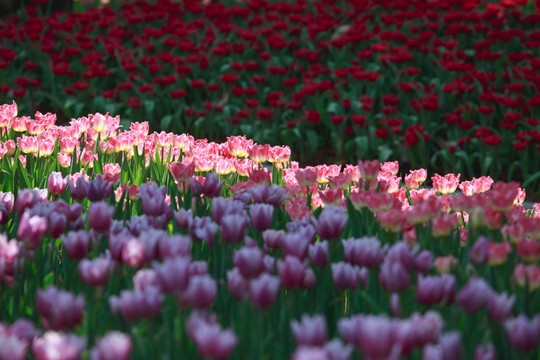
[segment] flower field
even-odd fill
[[[0,360],[143,359],[440,360],[540,359],[540,203],[526,202],[526,191],[536,195],[540,187],[539,144],[539,5],[529,1],[384,1],[212,2],[130,1],[110,6],[83,5],[84,12],[43,14],[41,8],[30,7],[0,21],[0,101],[0,165]],[[322,152],[336,161],[306,167]]]

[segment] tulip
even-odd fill
[[[226,215],[221,218],[221,231],[222,241],[226,243],[238,243],[243,241],[248,227],[249,227],[249,219],[246,213],[244,212],[236,214]]]
[[[332,206],[326,206],[321,213],[317,221],[317,234],[323,239],[331,239],[338,238],[341,234],[347,221],[347,216],[344,208],[340,207]]]
[[[496,322],[502,322],[506,320],[510,317],[515,300],[515,295],[509,296],[507,293],[497,294],[493,292],[490,297],[488,301],[488,307],[489,317],[491,321]]]
[[[379,273],[379,280],[382,286],[387,290],[393,292],[403,292],[407,290],[409,286],[409,274],[405,266],[399,261],[393,261],[385,260],[381,266],[381,269]]]
[[[469,258],[472,263],[480,265],[484,265],[488,263],[489,257],[489,243],[488,239],[484,236],[479,236],[471,248],[469,252]]]
[[[494,343],[488,343],[485,345],[478,345],[475,350],[474,356],[474,360],[497,360],[495,348],[493,344]]]
[[[251,281],[249,287],[250,294],[250,298],[252,302],[256,307],[261,308],[267,308],[273,305],[276,300],[279,293],[280,287],[280,281],[278,277],[270,275],[267,273],[263,273],[257,278]]]
[[[73,335],[68,335],[53,331],[47,331],[43,336],[35,339],[32,345],[32,352],[36,360],[79,360],[87,342],[83,338]]]
[[[42,238],[47,231],[48,224],[46,218],[35,215],[31,216],[29,211],[25,211],[22,216],[17,231],[17,235],[19,239],[30,249],[34,249],[38,247],[40,243]]]
[[[98,174],[93,181],[90,182],[88,186],[88,191],[87,196],[90,201],[94,202],[98,202],[108,198],[111,194],[113,183],[111,182],[105,181],[101,174]]]
[[[238,268],[243,277],[249,279],[258,277],[264,270],[263,255],[262,251],[256,247],[244,247],[239,250],[234,252],[233,261],[234,266]]]
[[[181,298],[183,305],[188,305],[200,309],[209,308],[213,303],[217,295],[217,282],[208,275],[195,275],[190,278],[188,285]]]
[[[118,331],[110,331],[103,338],[98,340],[95,347],[90,352],[90,360],[128,360],[130,356],[132,345],[131,339],[129,336]]]
[[[28,346],[27,342],[16,337],[5,334],[0,333],[0,359],[13,360],[25,360]]]
[[[247,295],[249,288],[249,284],[247,280],[243,277],[239,270],[236,267],[231,270],[227,271],[227,289],[237,300],[241,301],[245,299]]]
[[[533,319],[529,319],[524,315],[522,314],[517,317],[504,321],[504,327],[510,343],[515,349],[522,351],[530,351],[538,347],[540,343],[540,315],[536,315]]]
[[[85,298],[81,295],[76,296],[69,292],[60,290],[53,286],[49,286],[46,290],[37,290],[36,303],[37,310],[40,315],[45,328],[55,330],[63,330],[72,328],[77,325],[82,321],[83,311],[85,303]]]
[[[202,190],[203,194],[207,197],[212,198],[218,196],[224,183],[224,180],[220,181],[219,180],[219,176],[217,173],[211,172],[207,174]]]
[[[380,266],[384,259],[384,248],[381,248],[381,244],[379,240],[373,237],[364,237],[359,239],[354,239],[342,240],[344,251],[344,259],[345,261],[362,267],[375,268]]]
[[[48,189],[50,193],[58,195],[61,194],[65,191],[67,185],[67,181],[62,175],[60,172],[53,172],[49,175],[48,182]]]
[[[329,244],[328,241],[320,241],[313,244],[309,245],[308,250],[309,256],[312,264],[318,267],[326,267],[328,263],[328,248]]]
[[[114,264],[110,256],[102,256],[92,260],[84,259],[79,263],[78,268],[79,275],[81,279],[84,283],[94,287],[106,285],[109,277],[109,273],[112,268]]]
[[[250,208],[251,221],[254,229],[258,231],[264,231],[270,228],[272,224],[274,208],[272,205],[266,204],[252,204]]]
[[[61,238],[62,240],[63,249],[65,249],[67,255],[72,259],[77,259],[75,260],[83,259],[86,255],[90,247],[91,236],[90,233],[84,230],[75,232],[71,231]]]
[[[141,290],[130,291],[128,290],[123,290],[120,294],[120,296],[109,296],[109,305],[113,314],[121,314],[124,319],[128,322],[131,322],[139,318],[151,318],[158,315],[160,313],[164,297],[156,287],[149,286]]]
[[[489,299],[492,295],[492,290],[488,284],[484,279],[480,278],[471,278],[463,288],[459,292],[457,296],[457,302],[467,314],[471,314],[479,310],[487,305]]]
[[[190,259],[183,257],[165,259],[161,264],[154,264],[153,266],[155,270],[159,285],[162,291],[166,293],[177,293],[185,290],[189,282],[189,275],[188,271],[190,263]]]
[[[115,212],[115,208],[105,202],[92,202],[89,206],[88,212],[89,226],[93,229],[98,232],[106,232],[110,228],[112,221],[113,216]]]
[[[324,316],[319,314],[312,317],[306,315],[302,315],[301,321],[291,320],[291,327],[297,347],[302,346],[322,346],[326,343],[327,335],[326,320]]]
[[[446,274],[439,276],[426,276],[428,277],[419,276],[417,284],[416,297],[417,301],[421,304],[427,306],[438,304],[444,301],[446,305],[452,304],[454,300],[456,289],[456,280],[454,276],[455,275]]]
[[[278,265],[278,272],[281,283],[284,287],[289,288],[301,287],[303,283],[306,265],[297,258],[289,255],[287,255],[284,260],[279,260]]]

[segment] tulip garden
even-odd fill
[[[0,360],[248,359],[307,360],[495,360],[540,360],[540,201],[540,164],[535,160],[540,147],[540,3],[526,0],[367,1],[208,1],[140,0],[108,4],[79,3],[75,12],[48,14],[36,3],[0,20]]]

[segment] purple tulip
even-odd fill
[[[454,331],[445,334],[441,336],[440,341],[440,347],[442,351],[443,360],[459,360],[463,357],[462,353],[463,353],[461,341],[461,337],[460,332]]]
[[[206,197],[211,198],[218,196],[224,183],[224,180],[220,181],[219,180],[219,175],[216,173],[212,172],[207,174],[204,184],[202,188],[202,191]]]
[[[67,185],[67,181],[66,178],[64,178],[60,172],[53,172],[49,175],[48,182],[48,190],[51,194],[55,194],[57,195],[62,194],[65,190]]]
[[[487,303],[488,307],[489,317],[491,321],[496,322],[503,322],[510,317],[515,300],[515,295],[510,296],[506,293],[498,294],[492,293]]]
[[[383,288],[389,291],[398,293],[406,291],[409,287],[409,274],[405,266],[399,261],[393,261],[385,260],[381,266],[379,274],[379,280]]]
[[[66,230],[67,224],[67,218],[65,214],[59,213],[54,211],[50,213],[48,220],[48,231],[52,238],[58,238]]]
[[[332,277],[334,284],[338,289],[343,290],[351,289],[356,290],[359,278],[359,273],[360,269],[348,263],[342,262],[339,262],[331,264]]]
[[[184,306],[188,305],[198,309],[203,309],[211,307],[217,295],[217,284],[215,280],[208,275],[195,275],[190,278],[188,285],[181,297],[182,303]]]
[[[191,209],[186,210],[184,209],[180,209],[174,213],[174,217],[176,225],[180,228],[184,229],[188,229],[193,218],[193,210]]]
[[[233,261],[234,266],[238,268],[243,277],[249,279],[257,277],[264,271],[263,254],[259,248],[255,247],[244,247],[239,250],[234,252]]]
[[[352,346],[343,344],[339,339],[335,339],[325,344],[324,348],[328,357],[328,360],[349,360],[352,354],[353,350],[354,350]]]
[[[208,264],[205,260],[202,260],[198,261],[193,261],[190,263],[189,270],[189,276],[201,275],[205,275],[208,274]]]
[[[221,231],[222,241],[226,243],[239,243],[243,241],[247,230],[249,226],[249,219],[247,215],[242,211],[241,213],[226,215],[221,218]]]
[[[251,281],[249,286],[250,288],[250,297],[252,302],[256,307],[263,308],[267,308],[273,305],[276,300],[279,293],[280,287],[280,280],[275,276],[270,275],[267,273],[263,273],[257,278]]]
[[[540,315],[536,315],[533,319],[529,319],[524,315],[522,314],[517,317],[504,321],[504,327],[511,346],[520,351],[530,351],[538,347],[540,343]]]
[[[123,290],[120,294],[120,296],[109,296],[109,304],[113,314],[121,314],[127,322],[131,322],[139,318],[152,318],[160,313],[164,297],[160,292],[158,288],[149,286],[141,291],[135,290],[136,291]]]
[[[392,293],[390,300],[390,306],[391,312],[394,317],[399,317],[401,316],[403,312],[400,299],[399,294],[396,293]]]
[[[82,176],[78,178],[77,178],[74,184],[72,181],[68,176],[67,181],[69,187],[69,191],[70,195],[73,200],[81,201],[85,199],[88,195],[89,187],[90,189],[90,185]]]
[[[219,197],[212,200],[212,219],[218,224],[222,225],[222,218],[227,215],[233,215],[243,213],[245,214],[244,208],[245,206],[244,204],[238,201],[232,200],[228,198]]]
[[[110,228],[112,221],[113,216],[115,212],[115,208],[105,202],[94,202],[89,205],[88,212],[89,226],[96,231],[101,233],[106,232]]]
[[[328,241],[320,241],[313,244],[309,245],[308,250],[309,256],[312,264],[318,267],[326,267],[328,263],[328,248],[329,244]]]
[[[297,258],[292,256],[287,255],[284,260],[278,260],[278,272],[281,283],[285,288],[295,288],[302,287],[303,282],[305,273],[306,265]]]
[[[159,216],[165,213],[165,208],[169,206],[165,202],[167,188],[164,185],[160,187],[154,182],[147,182],[149,183],[144,183],[139,186],[139,196],[142,202],[143,206],[143,211],[146,215],[151,216]]]
[[[107,285],[106,284],[108,280],[110,271],[113,268],[114,264],[110,256],[101,256],[92,260],[84,259],[79,263],[78,268],[79,275],[81,279],[84,283],[94,287]]]
[[[412,254],[409,246],[404,242],[398,242],[391,246],[387,253],[386,258],[385,256],[385,261],[396,262],[400,262],[405,268],[409,272],[415,270],[415,259]]]
[[[70,292],[59,290],[55,286],[50,286],[45,290],[37,290],[36,303],[37,310],[41,317],[42,323],[46,329],[59,330],[63,330],[72,328],[79,324],[82,320],[83,312],[85,301],[83,295],[76,296]]]
[[[294,354],[292,355],[291,360],[329,360],[327,352],[324,348],[318,347],[314,347],[302,346],[297,348]]]
[[[485,345],[478,345],[475,350],[474,356],[474,360],[495,360],[497,359],[494,345],[492,343],[488,343]]]
[[[121,259],[122,263],[131,267],[140,267],[147,263],[149,259],[147,259],[145,252],[144,246],[137,238],[132,238],[125,242],[122,248]]]
[[[215,237],[219,229],[218,224],[214,223],[210,217],[194,217],[191,223],[189,228],[189,232],[192,238],[193,239],[205,241],[212,248],[214,244]]]
[[[414,269],[419,273],[425,274],[432,268],[433,264],[433,254],[428,250],[422,250],[416,257],[414,261]]]
[[[82,230],[78,231],[69,231],[66,235],[62,236],[62,242],[63,248],[66,252],[69,258],[78,260],[83,259],[86,255],[90,247],[91,235],[88,231]]]
[[[0,359],[13,360],[25,360],[28,346],[28,343],[25,341],[16,337],[7,335],[0,332]]]
[[[486,281],[482,278],[471,278],[463,288],[459,292],[457,296],[457,301],[458,303],[466,313],[470,314],[475,312],[487,305],[488,301],[492,294],[492,290]]]
[[[155,269],[146,268],[142,268],[137,271],[133,277],[133,284],[136,291],[143,292],[147,289],[150,288],[158,289],[161,293],[161,282]]]
[[[251,204],[250,209],[251,221],[254,229],[258,231],[262,231],[266,230],[270,228],[272,224],[274,208],[272,205],[266,204]]]
[[[249,285],[248,281],[243,277],[239,270],[235,267],[227,272],[227,289],[236,299],[240,301],[244,300],[247,296]]]
[[[479,236],[471,248],[469,252],[469,258],[472,263],[480,265],[484,265],[488,263],[489,257],[489,243],[488,239],[484,236]]]
[[[341,240],[344,248],[344,260],[352,264],[360,266],[360,267],[373,268],[379,267],[382,263],[384,259],[384,248],[381,248],[381,244],[379,240],[373,237],[365,237],[358,239],[353,239]]]
[[[338,238],[341,234],[343,230],[348,219],[344,208],[335,206],[326,206],[321,213],[317,221],[317,225],[316,230],[318,235],[323,239],[331,240],[330,239]]]
[[[93,181],[89,182],[87,195],[88,199],[92,202],[98,202],[102,201],[107,198],[111,195],[113,183],[105,180],[104,179],[101,174],[98,174]]]
[[[166,293],[177,293],[185,290],[189,282],[189,273],[190,259],[183,257],[175,257],[177,258],[165,259],[161,264],[154,264],[156,274],[161,290]]]
[[[300,260],[304,260],[308,254],[308,250],[310,243],[310,239],[301,235],[300,231],[296,233],[291,233],[286,235],[285,237],[283,246],[284,250],[283,255],[285,256],[290,255],[299,258]]]
[[[96,346],[90,351],[90,360],[128,360],[130,356],[132,345],[131,338],[127,335],[118,331],[110,331],[101,339],[96,342]]]
[[[188,258],[191,257],[191,240],[189,236],[181,234],[175,234],[171,236],[163,236],[158,238],[157,249],[160,258],[164,259],[180,257],[184,257]]]
[[[419,303],[426,306],[431,306],[443,302],[447,305],[453,304],[456,291],[456,280],[453,274],[445,274],[440,276],[418,276],[416,294],[416,298]]]
[[[32,345],[32,352],[36,360],[79,360],[85,347],[86,343],[84,339],[74,335],[68,335],[53,331],[47,331],[43,336],[35,339]]]
[[[42,238],[47,231],[48,226],[46,218],[35,215],[36,216],[31,216],[29,211],[25,211],[22,216],[17,231],[17,235],[20,241],[21,241],[25,244],[27,248],[34,249],[38,247],[40,243]]]
[[[263,232],[262,234],[265,245],[269,248],[274,249],[278,249],[284,246],[287,233],[283,230],[274,230],[270,229]]]
[[[38,201],[38,192],[34,189],[21,189],[17,194],[14,207],[17,213],[22,214],[26,208],[32,208]]]
[[[327,340],[327,333],[326,320],[323,315],[318,314],[311,317],[303,314],[300,322],[293,320],[291,322],[291,328],[297,347],[304,346],[323,346]]]
[[[262,186],[255,186],[249,189],[254,203],[263,203],[272,205],[276,208],[281,206],[285,200],[289,199],[289,194],[286,188],[279,186],[281,185],[273,184],[269,186],[260,185]]]
[[[194,341],[200,355],[206,358],[219,360],[228,358],[238,343],[238,339],[232,330],[228,329],[223,330],[217,322],[211,322],[207,321],[193,312],[190,317],[186,322],[187,331],[190,338]]]

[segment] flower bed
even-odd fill
[[[55,114],[36,114],[35,119],[17,115],[16,104],[0,106],[0,119],[6,123],[1,132],[0,255],[0,355],[10,359],[25,359],[28,353],[36,359],[140,359],[161,358],[258,359],[468,359],[538,359],[540,332],[539,204],[524,209],[525,192],[515,183],[494,182],[489,176],[464,181],[459,174],[432,175],[422,168],[399,176],[399,162],[359,161],[357,165],[323,165],[301,168],[292,160],[289,148],[257,144],[243,137],[229,137],[226,142],[216,143],[182,134],[148,132],[148,123],[132,123],[129,129],[119,128],[120,118],[96,113],[57,127]]]
[[[520,180],[538,190],[539,166],[534,160],[540,144],[538,78],[540,59],[535,50],[540,43],[538,2],[521,0],[493,2],[467,1],[317,1],[273,2],[258,0],[203,3],[194,0],[180,1],[126,2],[117,7],[89,8],[83,12],[40,17],[35,7],[0,24],[0,101],[9,102],[14,96],[26,113],[35,110],[59,112],[67,119],[97,110],[123,114],[126,121],[149,121],[152,130],[172,131],[220,141],[231,135],[244,135],[261,143],[290,145],[301,159],[311,158],[321,149],[332,148],[335,159],[350,162],[358,158],[397,159],[408,168],[425,168],[445,172],[458,171],[470,177],[483,175]]]

